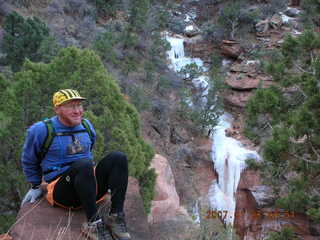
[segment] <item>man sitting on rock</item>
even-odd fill
[[[83,207],[85,211],[88,222],[84,223],[81,229],[82,233],[89,239],[109,240],[114,239],[126,240],[131,239],[126,227],[123,209],[128,182],[128,163],[126,155],[120,152],[112,152],[104,158],[95,166],[92,153],[92,147],[96,139],[96,134],[94,128],[88,119],[83,119],[84,110],[82,104],[85,99],[75,90],[67,89],[57,91],[53,96],[53,104],[56,115],[50,119],[38,122],[32,125],[28,130],[23,149],[22,158],[22,166],[28,182],[32,185],[21,203],[23,204],[28,202],[33,203],[42,196],[43,191],[40,185],[43,179],[48,183],[47,188],[47,199],[51,204],[71,209]],[[111,208],[109,214],[104,218],[98,214],[97,202],[103,200],[107,192],[111,193]]]

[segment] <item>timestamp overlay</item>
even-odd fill
[[[242,217],[243,215],[247,215],[251,217],[253,220],[257,220],[261,218],[280,219],[286,219],[293,218],[295,217],[295,213],[296,212],[284,210],[286,211],[274,210],[271,211],[253,210],[248,211],[244,209],[234,212],[229,213],[228,210],[212,210],[210,209],[206,211],[205,218],[208,219],[213,219],[218,218],[226,222],[228,217],[237,215],[238,217]]]

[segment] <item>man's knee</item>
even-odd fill
[[[90,172],[93,168],[93,164],[91,160],[87,159],[79,159],[81,160],[77,160],[73,163],[72,164],[72,168],[79,171],[88,171]]]
[[[114,151],[110,153],[106,156],[106,159],[113,161],[113,164],[119,165],[123,167],[127,167],[128,163],[127,155],[122,152],[118,151]]]

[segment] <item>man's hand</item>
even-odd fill
[[[23,200],[22,199],[21,207],[24,203],[28,202],[33,203],[37,200],[43,195],[43,191],[41,187],[40,186],[36,188],[31,188],[26,194]]]

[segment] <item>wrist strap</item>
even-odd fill
[[[32,184],[32,189],[39,189],[41,185],[42,184]]]

